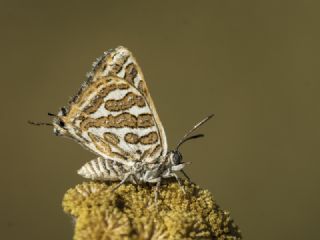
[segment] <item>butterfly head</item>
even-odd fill
[[[167,157],[167,161],[173,171],[179,171],[184,168],[185,164],[182,160],[183,160],[182,154],[177,150],[173,150],[169,152],[168,151]]]
[[[177,150],[173,150],[168,153],[168,158],[171,164],[174,165],[178,165],[182,163],[182,158],[183,160],[182,154]]]
[[[68,132],[67,131],[65,127],[65,122],[63,121],[64,120],[58,117],[55,117],[53,120],[53,125],[54,129],[53,130],[55,135],[59,136],[64,135]]]
[[[48,113],[48,115],[53,116],[53,125],[54,129],[53,130],[55,135],[59,136],[64,135],[66,135],[68,131],[67,130],[66,126],[65,117],[66,113],[65,108],[62,108],[57,115],[50,113]]]
[[[66,123],[65,118],[66,120],[67,110],[63,106],[57,115],[52,113],[48,113],[48,115],[53,117],[52,123],[44,122],[38,122],[28,121],[29,124],[39,126],[52,126],[53,128],[54,134],[58,136],[65,135],[69,134],[66,126]]]
[[[180,146],[184,143],[190,140],[199,138],[204,136],[203,134],[199,134],[191,135],[195,130],[214,116],[213,114],[205,118],[194,126],[191,130],[189,130],[179,142],[176,147],[175,150],[168,152],[166,159],[167,161],[171,166],[172,171],[181,171],[184,167],[187,164],[191,162],[183,162],[182,159],[182,155],[179,150]]]

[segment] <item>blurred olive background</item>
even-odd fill
[[[239,226],[245,239],[319,239],[319,166],[319,139],[320,135],[319,86],[319,5],[317,1],[238,1],[234,0],[192,1],[105,1],[84,2],[78,1],[59,2],[5,1],[0,2],[1,52],[1,168],[0,180],[2,185],[0,223],[1,239],[71,239],[73,230],[71,218],[64,214],[61,207],[61,200],[66,190],[85,180],[75,173],[86,162],[95,156],[71,140],[53,136],[52,127],[37,127],[28,125],[26,120],[51,121],[46,112],[57,112],[79,88],[91,66],[92,62],[106,50],[121,45],[128,47],[135,55],[143,70],[150,90],[167,133],[169,144],[172,149],[188,129],[208,114],[215,113],[216,117],[198,131],[206,134],[206,138],[187,143],[181,149],[185,159],[193,162],[186,170],[195,182],[211,191],[222,208],[228,210]]]

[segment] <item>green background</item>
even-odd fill
[[[242,231],[244,239],[320,239],[319,229],[319,139],[320,135],[319,86],[319,1],[250,1],[228,0],[194,1],[105,1],[82,2],[78,1],[59,2],[0,1],[1,60],[1,170],[0,225],[1,239],[72,239],[72,219],[63,213],[61,203],[64,192],[84,180],[75,171],[94,156],[73,141],[54,136],[50,127],[38,127],[27,125],[27,120],[50,121],[47,112],[57,112],[78,89],[91,67],[91,63],[106,50],[121,45],[128,47],[138,59],[167,134],[169,145],[172,149],[182,135],[198,121],[212,112],[217,115],[199,131],[206,134],[206,138],[187,143],[181,149],[186,161],[193,161],[186,170],[195,182],[213,193],[221,207],[229,211]]]

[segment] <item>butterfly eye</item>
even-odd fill
[[[62,127],[66,126],[65,125],[65,124],[61,119],[59,122],[59,126]]]
[[[176,151],[173,152],[172,160],[173,164],[177,165],[181,163],[182,159],[182,156],[180,152]]]
[[[64,107],[62,107],[61,110],[62,115],[65,116],[66,116],[67,112],[66,108]]]

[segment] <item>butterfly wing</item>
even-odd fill
[[[120,46],[115,49],[112,49],[104,53],[104,56],[100,57],[93,65],[93,69],[91,73],[89,73],[89,80],[91,77],[92,80],[96,79],[100,77],[109,76],[115,76],[126,81],[138,91],[144,98],[152,113],[153,117],[158,129],[162,149],[161,153],[162,157],[166,155],[168,149],[166,135],[164,129],[157,112],[149,91],[146,84],[142,71],[139,65],[131,52],[123,46]]]
[[[162,155],[164,150],[159,126],[154,116],[153,108],[150,107],[145,97],[133,86],[127,81],[114,76],[96,76],[89,86],[88,84],[81,92],[70,106],[65,116],[60,116],[64,123],[64,129],[66,129],[66,133],[87,148],[106,159],[110,159],[125,164],[129,164],[136,160],[140,160],[150,162]]]

